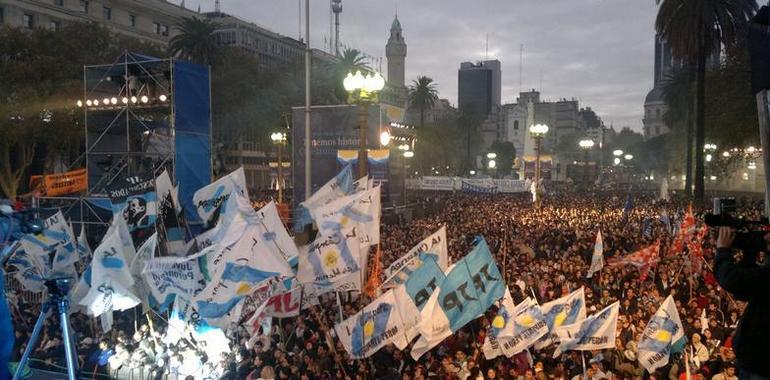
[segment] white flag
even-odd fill
[[[684,331],[673,297],[669,295],[648,323],[638,344],[638,361],[645,367],[649,373],[653,373],[656,369],[666,365],[668,363],[671,352],[677,352],[682,350],[686,342]]]
[[[316,222],[320,232],[336,231],[356,226],[360,226],[358,234],[362,247],[368,247],[379,242],[381,207],[380,193],[381,187],[377,187],[338,199],[326,205],[316,208],[309,208],[310,214]]]
[[[340,341],[352,358],[359,359],[369,357],[385,345],[401,340],[405,340],[405,327],[400,315],[393,291],[388,291],[368,305],[361,311],[339,324],[335,325],[335,331]]]
[[[578,350],[582,351],[593,350],[598,350],[615,347],[615,341],[617,330],[617,321],[619,313],[619,302],[615,302],[596,314],[590,316],[583,320],[571,325],[561,327],[556,329],[560,342],[554,353],[553,357],[558,358],[561,353],[572,350]]]
[[[343,291],[361,289],[361,257],[358,233],[358,226],[337,231],[327,231],[321,234],[309,245],[301,249],[298,263],[297,280],[304,284],[312,284],[319,294],[332,290]]]
[[[588,271],[587,278],[592,278],[593,274],[599,271],[603,268],[604,264],[603,253],[603,241],[601,231],[598,231],[597,234],[593,254],[591,263],[590,267]]]
[[[541,306],[541,310],[546,317],[547,322],[550,333],[544,338],[535,344],[535,349],[541,349],[553,343],[559,339],[554,331],[564,325],[570,325],[586,318],[586,306],[584,294],[584,288],[581,287],[567,295],[555,300],[546,303]]]
[[[448,264],[448,253],[446,233],[446,227],[442,226],[439,230],[419,243],[403,256],[395,261],[384,271],[386,280],[382,284],[382,289],[387,289],[395,287],[396,285],[404,283],[408,277],[415,269],[416,259],[420,253],[425,252],[437,256],[436,262],[443,272],[447,272]]]
[[[121,239],[118,230],[111,230],[110,234],[106,235],[100,245],[95,249],[93,260],[91,264],[91,286],[85,297],[79,303],[87,307],[91,315],[96,316],[115,310],[125,310],[135,306],[141,302],[133,293],[132,287],[134,280],[129,269],[129,264],[123,254]]]
[[[248,199],[248,195],[246,187],[245,174],[243,166],[225,176],[195,192],[193,196],[193,201],[199,216],[205,223],[210,224],[216,223],[220,215],[227,210],[223,209],[232,193],[236,191],[242,194]]]

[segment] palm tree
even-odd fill
[[[705,74],[707,59],[715,50],[720,48],[722,44],[731,45],[735,42],[737,37],[742,35],[748,26],[748,22],[757,9],[756,0],[655,0],[659,7],[656,23],[656,30],[670,45],[673,55],[693,65],[695,69],[695,98],[694,102],[695,124],[695,198],[702,201],[704,194],[704,160],[703,147],[705,140],[704,109],[705,83]]]
[[[213,34],[220,28],[220,24],[213,22],[208,19],[201,19],[194,17],[188,18],[184,18],[177,26],[181,32],[170,40],[170,52],[175,56],[201,64],[210,64],[213,58],[217,47]]]
[[[687,67],[683,67],[674,70],[666,75],[661,87],[662,97],[667,107],[664,117],[665,122],[672,127],[685,125],[686,130],[685,169],[685,194],[691,195],[692,187],[693,131],[692,115],[693,113],[691,68]]]
[[[348,73],[354,73],[357,71],[361,71],[364,75],[372,71],[370,66],[368,64],[366,58],[360,50],[347,48],[342,53],[342,54],[338,60],[332,64],[331,69],[332,74],[330,79],[334,82],[334,86],[337,99],[347,99],[347,93],[343,86],[343,80]]]
[[[433,79],[425,76],[421,76],[416,80],[414,80],[412,85],[409,90],[409,98],[410,106],[417,107],[420,111],[420,128],[424,127],[425,111],[433,108],[438,100],[438,92],[435,88],[436,84]]]

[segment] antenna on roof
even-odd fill
[[[220,4],[220,0],[215,0],[215,12],[220,13],[221,11]]]
[[[489,47],[488,32],[486,35],[486,41],[485,56],[485,60],[488,60],[488,51]]]

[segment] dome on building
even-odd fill
[[[645,99],[645,104],[661,102],[665,101],[664,100],[663,95],[663,91],[661,87],[655,86],[648,94]]]

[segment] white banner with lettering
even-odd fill
[[[529,180],[500,179],[482,178],[443,177],[439,176],[424,176],[418,179],[408,181],[407,185],[409,189],[422,190],[445,191],[461,191],[463,182],[469,185],[480,187],[496,187],[498,193],[511,193],[528,192],[531,184]]]

